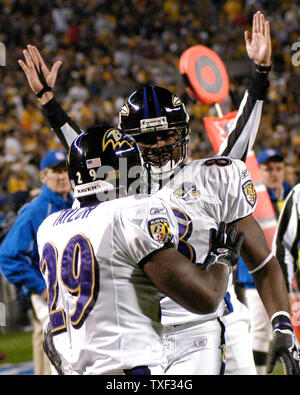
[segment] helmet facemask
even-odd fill
[[[180,167],[184,162],[187,155],[187,147],[189,140],[189,129],[187,125],[186,127],[176,128],[171,128],[163,131],[159,130],[158,131],[148,132],[133,136],[138,144],[142,154],[145,166],[153,179],[162,180],[169,179],[179,166]]]
[[[178,97],[168,90],[162,87],[147,85],[145,87],[131,94],[126,100],[119,114],[119,128],[123,130],[126,134],[133,136],[140,148],[147,171],[152,180],[161,184],[161,180],[165,183],[184,162],[187,156],[187,146],[189,139],[189,116],[185,109],[184,105]]]

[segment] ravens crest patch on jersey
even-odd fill
[[[165,218],[154,218],[156,219],[149,220],[148,223],[148,227],[150,235],[153,239],[161,244],[165,244],[171,241],[173,237],[172,233],[171,232],[168,220]]]
[[[242,189],[248,203],[253,207],[255,206],[257,199],[257,194],[254,186],[252,182],[253,181],[248,180],[247,182],[243,184]]]

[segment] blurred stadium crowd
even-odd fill
[[[243,31],[250,28],[253,14],[256,10],[262,10],[271,23],[273,66],[270,76],[270,87],[263,114],[259,135],[254,147],[257,153],[262,149],[271,148],[279,149],[288,161],[300,168],[300,115],[298,110],[300,102],[300,68],[292,65],[292,43],[300,41],[299,30],[300,6],[293,0],[280,1],[248,0],[190,0],[185,2],[178,0],[85,0],[81,1],[67,0],[48,1],[2,0],[0,4],[0,41],[6,45],[6,67],[1,69],[0,98],[0,200],[1,220],[8,211],[16,211],[39,186],[39,160],[49,149],[62,148],[54,134],[49,131],[49,126],[28,86],[26,78],[17,62],[27,44],[36,45],[50,66],[59,59],[64,61],[59,73],[55,94],[69,115],[84,129],[101,119],[117,124],[117,116],[125,97],[133,90],[148,81],[167,87],[182,98],[192,119],[192,157],[197,158],[213,154],[202,120],[203,116],[216,116],[215,109],[193,102],[186,93],[178,68],[180,54],[188,47],[197,44],[206,45],[218,53],[227,67],[230,77],[232,94],[220,105],[224,113],[236,110],[247,86],[252,65],[246,54]]]

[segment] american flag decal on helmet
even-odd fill
[[[95,158],[86,160],[86,163],[87,169],[95,168],[96,167],[100,167],[101,165],[101,160],[98,156],[98,158]]]

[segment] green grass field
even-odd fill
[[[12,332],[5,334],[0,334],[0,350],[4,351],[6,356],[4,360],[0,361],[0,364],[9,363],[18,363],[32,360],[32,332]]]

